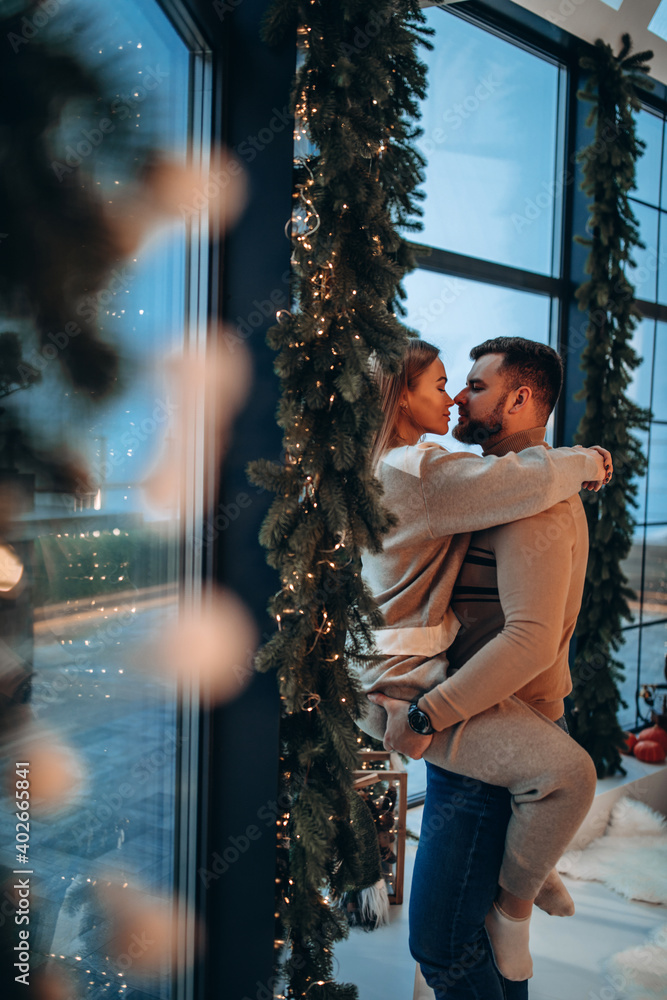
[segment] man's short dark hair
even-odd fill
[[[532,390],[539,416],[546,422],[557,402],[563,384],[563,363],[558,353],[550,347],[541,343],[518,337],[500,337],[486,341],[470,350],[470,358],[474,361],[488,354],[499,354],[505,356],[499,370],[503,376],[509,391],[522,385],[528,385]]]

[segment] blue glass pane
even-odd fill
[[[665,684],[665,654],[667,647],[667,623],[658,621],[654,624],[646,625],[641,629],[641,647],[639,681],[640,685]],[[661,711],[666,693],[663,689],[654,692],[655,701],[653,711]],[[644,717],[650,717],[650,708],[642,698],[640,704],[640,709]],[[665,616],[665,607],[663,603],[662,615],[656,614],[645,615],[645,621]]]
[[[637,116],[637,136],[647,144],[643,155],[637,160],[636,175],[636,190],[632,192],[633,196],[656,207],[660,206],[660,178],[663,140],[663,119],[645,110],[641,110]]]
[[[655,420],[667,420],[667,323],[658,323],[656,331],[655,360],[653,374],[652,412]]]
[[[653,320],[644,319],[638,325],[633,334],[632,345],[642,363],[632,373],[632,380],[626,391],[629,398],[640,406],[647,407],[649,403],[651,391],[651,383],[653,368],[653,349],[655,324]]]
[[[658,619],[665,617],[664,588],[660,602],[652,611],[650,601],[646,595],[642,620],[642,627],[627,630],[623,633],[624,643],[617,655],[625,667],[625,679],[619,686],[621,695],[628,704],[628,708],[620,710],[618,718],[620,725],[626,729],[635,725],[636,695],[643,684],[662,684],[665,679],[665,651],[667,647],[667,623]],[[650,717],[650,707],[641,697],[638,702],[641,715],[645,718]],[[654,709],[660,709],[665,692],[656,691]],[[665,550],[663,545],[663,579],[664,581]]]
[[[158,233],[113,271],[108,287],[85,305],[98,309],[98,326],[102,337],[118,347],[124,362],[125,392],[96,409],[85,433],[81,432],[80,417],[74,425],[66,412],[59,412],[45,391],[45,404],[51,408],[51,429],[61,435],[75,434],[79,450],[83,452],[96,479],[103,480],[98,510],[128,514],[143,512],[139,486],[161,446],[167,428],[171,405],[159,360],[182,349],[185,317],[186,240],[184,223]],[[114,130],[127,136],[124,146],[117,145],[112,157],[104,137],[80,168],[92,171],[110,204],[123,190],[127,165],[117,158],[122,153],[140,156],[147,147],[159,149],[167,158],[183,162],[187,151],[190,53],[154,0],[116,0],[99,4],[93,19],[89,4],[81,0],[64,8],[56,26],[58,31],[76,37],[79,56],[104,78],[113,98]],[[59,140],[61,147],[77,149],[82,130],[75,109],[64,115]]]
[[[637,493],[636,500],[638,505],[637,508],[632,508],[632,518],[640,525],[644,523],[646,519],[646,509],[647,499],[646,495],[647,485],[647,477],[644,475],[640,477],[632,477],[637,486]],[[648,454],[648,432],[633,430],[632,435],[640,441],[644,456]]]
[[[628,580],[628,585],[634,590],[636,597],[629,602],[634,621],[643,623],[657,616],[667,616],[667,528],[657,527],[648,527],[645,532],[642,526],[636,532],[629,554],[622,564],[622,569]]]
[[[416,760],[412,759],[408,759],[406,763],[406,768],[408,775],[409,796],[425,795],[426,791],[427,780],[426,765],[423,759]]]
[[[667,522],[667,424],[653,423],[651,427],[649,454],[649,471],[647,501],[647,523]]]
[[[667,616],[667,528],[654,527],[647,529],[643,590],[643,599],[644,603],[643,616],[644,621],[651,616]],[[663,661],[667,648],[663,649]]]
[[[643,579],[642,575],[644,546],[644,528],[640,527],[636,530],[632,545],[627,557],[621,562],[621,568],[627,579],[628,585],[635,593],[636,597],[628,602],[634,621],[639,621],[640,607],[640,597],[642,589]]]
[[[667,304],[667,213],[663,209],[660,213],[659,257],[657,262],[658,276],[657,301],[663,304]]]
[[[616,654],[616,658],[623,664],[625,677],[619,684],[619,689],[622,699],[627,703],[627,707],[619,709],[618,718],[619,724],[624,728],[634,727],[636,720],[636,698],[639,650],[639,629],[628,629],[623,634],[624,643]]]
[[[429,66],[429,91],[422,107],[424,136],[418,143],[427,160],[424,231],[417,238],[426,244],[543,273],[551,273],[554,207],[560,193],[554,182],[555,173],[559,72],[556,66],[449,13],[433,7],[426,11],[427,22],[436,29],[433,51],[422,56]]]
[[[652,302],[656,302],[658,263],[658,221],[659,211],[632,200],[630,204],[639,226],[641,240],[645,245],[645,249],[637,249],[632,253],[636,268],[628,268],[628,279],[635,287],[635,293],[637,298]]]
[[[648,26],[649,31],[657,35],[664,40],[667,40],[667,4],[665,0],[661,0]],[[609,0],[604,0],[604,2],[609,2]],[[618,0],[614,0],[617,4]]]

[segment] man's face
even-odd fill
[[[505,430],[505,407],[509,391],[504,376],[498,372],[505,357],[501,354],[487,354],[476,360],[468,375],[466,387],[454,397],[454,401],[459,407],[459,420],[452,433],[455,438],[463,443],[485,445],[489,439],[498,435]]]

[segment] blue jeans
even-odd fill
[[[511,796],[506,789],[447,771],[427,762],[427,790],[410,898],[410,949],[438,1000],[528,1000],[528,983],[507,981],[495,969],[484,925],[484,918],[497,894],[507,826],[511,813]]]

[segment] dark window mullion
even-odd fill
[[[468,256],[422,244],[409,243],[416,255],[417,266],[421,269],[486,283],[500,285],[522,291],[529,291],[554,297],[561,297],[564,293],[565,283],[560,279],[478,258]]]
[[[552,222],[552,239],[551,272],[559,278],[563,278],[563,246],[565,227],[565,221],[563,215],[566,165],[568,161],[568,151],[566,139],[567,133],[567,115],[569,91],[569,73],[562,63],[559,67],[558,78],[556,119],[556,154],[554,160],[553,182],[555,191],[559,192],[558,196],[553,199]]]
[[[622,627],[621,633],[641,629],[649,629],[667,623],[667,617],[663,617],[650,622],[644,623],[642,624],[638,622]]]
[[[667,305],[663,304],[659,304],[645,300],[637,299],[636,304],[641,312],[644,319],[647,319],[667,323]]]
[[[628,200],[635,203],[654,210],[658,211],[659,215],[662,212],[667,212],[667,208],[661,208],[661,206],[653,203],[648,202],[640,198],[635,195],[629,195]]]

